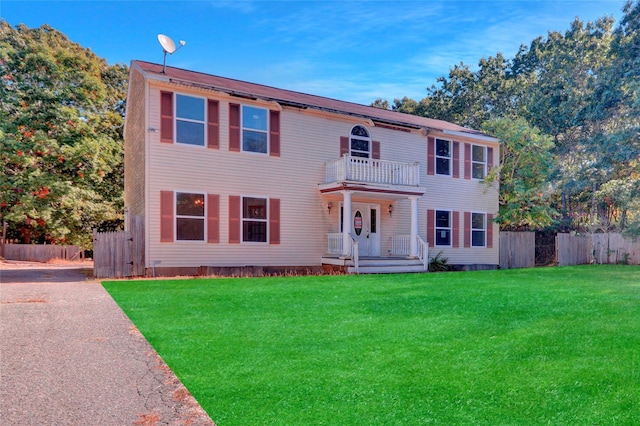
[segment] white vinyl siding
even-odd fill
[[[338,232],[340,197],[336,194],[331,212],[326,209],[328,197],[320,195],[317,185],[325,181],[325,163],[339,158],[339,137],[347,135],[358,121],[354,118],[284,107],[280,114],[281,156],[239,155],[229,151],[228,111],[230,102],[236,104],[237,98],[216,94],[214,98],[220,101],[220,150],[192,150],[176,144],[161,144],[159,133],[148,132],[148,165],[146,230],[148,230],[146,260],[148,267],[159,259],[163,267],[234,266],[256,265],[273,266],[317,266],[327,247],[327,232]],[[370,131],[371,139],[382,141],[382,159],[409,163],[420,162],[420,185],[428,191],[418,202],[418,233],[426,242],[426,210],[498,212],[497,187],[488,189],[477,180],[447,179],[427,175],[427,137],[419,131],[405,132],[362,124]],[[160,191],[178,191],[186,188],[194,192],[219,194],[220,244],[160,244],[159,223]],[[265,199],[280,198],[280,244],[228,244],[229,197],[256,194]],[[372,197],[367,203],[380,205],[380,254],[389,255],[391,236],[409,233],[410,205],[408,198],[389,199]],[[461,214],[459,228],[459,248],[443,247],[442,251],[452,264],[498,264],[497,244],[491,249],[463,248],[463,227]],[[159,87],[151,87],[148,128],[159,128]],[[213,98],[213,93],[194,89],[194,96]],[[256,108],[273,109],[273,104],[256,102]],[[185,165],[176,173],[176,157]],[[390,203],[394,205],[392,216],[388,214],[387,207]],[[494,164],[497,164],[498,149],[494,149]],[[459,164],[461,177],[464,163],[461,158]],[[497,227],[493,237],[497,240]]]

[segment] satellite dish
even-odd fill
[[[174,41],[170,38],[167,36],[163,34],[158,34],[157,38],[164,51],[167,53],[172,54],[176,51],[176,47]]]
[[[163,73],[166,73],[166,57],[167,53],[172,54],[187,43],[183,40],[179,40],[180,47],[176,47],[174,41],[169,37],[163,34],[158,34],[157,38],[159,42],[163,49],[164,56],[163,65]]]

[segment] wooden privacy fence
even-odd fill
[[[499,246],[500,247],[499,258],[500,269],[524,268],[535,267],[535,232],[500,232]]]
[[[93,234],[94,252],[94,276],[100,278],[116,278],[138,276],[143,276],[145,273],[144,256],[144,224],[142,216],[131,216],[128,221],[129,225],[127,231],[105,232],[97,232],[95,229]]]
[[[628,239],[617,233],[603,233],[601,234],[575,235],[567,234],[558,234],[556,237],[556,257],[558,266],[565,266],[594,263],[603,264],[609,264],[622,263],[640,265],[640,240],[635,241]]]
[[[4,245],[4,258],[8,260],[47,262],[53,260],[78,260],[84,258],[83,253],[83,249],[77,246],[69,245],[53,245],[19,244],[8,243]]]

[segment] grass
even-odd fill
[[[640,266],[608,265],[518,270],[428,274],[220,279],[104,282],[105,287],[212,418],[219,426],[234,425],[637,425],[640,420]]]

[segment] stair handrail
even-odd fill
[[[428,243],[426,243],[418,234],[416,237],[417,241],[418,251],[418,258],[422,261],[424,270],[428,272],[428,248],[429,250]]]
[[[356,274],[359,274],[359,243],[353,234],[354,233],[350,233],[351,241],[351,257],[354,264],[354,270]]]

